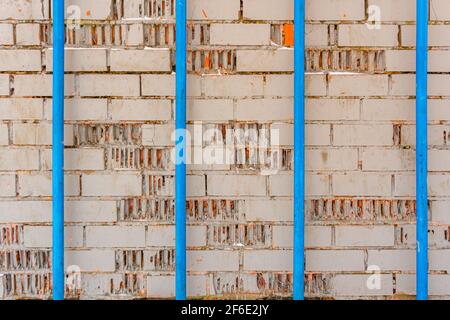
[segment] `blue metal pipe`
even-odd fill
[[[305,104],[304,99],[305,88],[304,90],[305,76],[304,72],[305,46],[304,32],[305,30],[305,0],[295,0],[294,7],[295,16],[294,19],[294,35],[295,39],[294,44],[294,143],[294,250],[293,295],[294,300],[304,300],[304,211],[305,189],[304,150],[305,144],[304,127],[305,113],[304,108]]]
[[[64,162],[64,45],[65,41],[64,18],[65,9],[64,6],[64,0],[53,0],[53,70],[52,131],[52,216],[53,223],[52,234],[53,247],[52,256],[53,300],[63,300],[65,287],[64,266]]]
[[[175,175],[176,179],[175,192],[176,248],[176,300],[186,300],[186,0],[177,0],[176,5],[176,111],[175,115],[176,129],[176,164]]]
[[[417,239],[416,256],[416,296],[417,300],[426,300],[428,296],[428,201],[427,178],[427,84],[428,42],[428,17],[429,13],[428,0],[417,0],[417,16],[416,39],[416,191],[417,211],[416,234]]]

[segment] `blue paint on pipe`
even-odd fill
[[[417,239],[416,258],[416,296],[417,300],[426,300],[428,296],[428,201],[427,178],[427,84],[428,42],[428,14],[429,16],[428,0],[417,0],[416,54],[416,191],[417,211],[416,234]]]
[[[177,0],[176,5],[176,108],[175,119],[176,125],[176,147],[176,165],[175,174],[176,178],[175,187],[175,206],[176,240],[176,300],[186,300],[186,160],[186,63],[186,0]]]
[[[304,210],[305,188],[304,153],[305,140],[304,131],[304,121],[305,117],[304,104],[304,87],[305,77],[304,70],[305,52],[304,54],[305,44],[304,36],[305,26],[305,0],[295,0],[294,9],[295,14],[294,21],[294,64],[295,68],[294,83],[294,254],[293,279],[294,283],[293,288],[293,296],[294,300],[304,300]]]
[[[52,140],[52,222],[53,220],[52,239],[53,243],[52,250],[52,266],[53,300],[64,300],[65,279],[64,274],[64,45],[65,41],[64,18],[65,9],[64,6],[64,0],[53,0],[53,77]]]

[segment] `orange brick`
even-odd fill
[[[284,41],[284,45],[287,46],[291,47],[294,46],[294,25],[292,24],[284,24],[283,29]]]

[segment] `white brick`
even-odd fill
[[[287,0],[279,0],[275,2],[271,0],[244,0],[244,9],[243,14],[245,19],[258,20],[294,20],[294,2]]]
[[[308,120],[328,121],[335,120],[359,120],[360,99],[307,99],[305,103],[305,119]]]
[[[9,134],[8,125],[6,124],[0,124],[0,144],[1,146],[5,146],[9,144]]]
[[[5,120],[38,120],[42,118],[43,112],[43,99],[0,99],[0,119]]]
[[[334,137],[333,144],[336,146],[387,146],[393,145],[393,125],[357,125],[335,125],[333,131]]]
[[[0,45],[12,45],[14,44],[13,31],[13,25],[11,24],[0,24]]]
[[[38,45],[41,43],[40,36],[40,24],[36,23],[21,23],[16,25],[16,44],[19,45]]]
[[[187,2],[187,18],[194,20],[237,20],[239,16],[240,4],[240,0],[194,0]]]
[[[52,196],[52,178],[50,174],[19,174],[18,179],[18,192],[19,196],[25,197],[42,196]],[[76,196],[80,194],[80,180],[78,175],[65,175],[64,180],[64,192],[65,196]]]
[[[246,97],[263,96],[263,77],[259,76],[249,75],[251,76],[243,75],[229,75],[225,76],[204,76],[205,95],[209,97],[215,97],[213,96],[222,97]]]
[[[264,95],[267,97],[293,97],[294,93],[294,80],[293,75],[286,75],[282,74],[272,75],[268,74],[270,75],[266,75],[266,79],[264,87]],[[305,96],[322,96],[326,95],[326,76],[319,74],[305,74]]]
[[[156,121],[171,120],[171,101],[169,100],[127,99],[112,99],[110,105],[111,120],[147,121],[149,120]]]
[[[2,3],[2,9],[0,13],[0,20],[10,19],[21,20],[41,20],[48,19],[48,12],[49,6],[47,1],[37,0],[7,0]]]
[[[327,226],[305,226],[305,247],[324,247],[331,246],[332,236],[332,232],[331,227]],[[272,226],[273,237],[273,246],[276,248],[293,248],[293,238],[294,240],[293,227],[291,226]]]
[[[66,72],[75,71],[107,71],[107,51],[104,49],[78,48],[74,49],[68,48],[64,50],[65,54],[65,65],[64,67]],[[48,49],[45,51],[46,65],[47,71],[53,72],[53,49]]]
[[[86,246],[89,247],[137,247],[145,247],[145,226],[86,226]]]
[[[119,50],[113,49],[110,53],[110,61],[111,71],[124,71],[128,72],[135,71],[139,71],[168,72],[172,70],[170,58],[170,50],[163,48],[153,48],[147,49],[135,50],[125,50],[121,49]]]
[[[166,247],[174,247],[176,238],[175,233],[175,226],[171,225],[161,225],[159,226],[150,226],[148,227],[146,243],[147,246]],[[206,226],[188,226],[186,230],[186,240],[187,246],[191,247],[206,246]]]
[[[445,47],[449,46],[450,41],[448,40],[450,35],[450,25],[429,25],[428,31],[429,39],[429,46],[437,47],[441,46]],[[415,46],[416,42],[416,27],[413,25],[402,25],[401,28],[401,34],[402,46],[407,46],[411,47]]]
[[[328,20],[355,21],[353,20],[364,20],[365,16],[365,7],[364,0],[307,0],[305,5],[306,11],[306,20],[317,20],[321,21]]]
[[[51,206],[52,205],[51,201],[19,201],[16,200],[12,201],[0,201],[0,223],[22,223],[45,222],[51,222],[52,213]]]
[[[339,46],[354,46],[358,47],[363,46],[386,47],[394,47],[398,45],[398,37],[399,29],[397,25],[380,25],[380,29],[368,29],[365,24],[358,25],[354,24],[342,24],[338,26],[338,42]]]
[[[266,177],[262,176],[250,175],[208,175],[207,177],[208,195],[213,196],[262,196],[266,195]]]
[[[52,97],[52,74],[28,74],[26,75],[14,75],[14,95],[19,96],[39,96]],[[74,75],[65,75],[65,80],[64,87],[66,96],[71,95],[75,95],[75,80]]]
[[[135,174],[94,174],[90,175],[82,175],[82,196],[138,196],[142,194],[142,179],[141,175]]]
[[[293,204],[292,200],[283,200],[279,199],[275,200],[268,200],[264,199],[258,200],[252,200],[254,199],[245,201],[245,205],[246,219],[249,221],[274,221],[278,222],[287,221],[293,221]]]
[[[269,24],[211,24],[210,35],[210,44],[213,45],[270,45],[270,38],[271,28]]]
[[[85,200],[71,200],[65,202],[65,222],[113,222],[117,221],[117,210],[116,201],[111,201],[97,200],[93,201]]]
[[[24,226],[24,246],[31,248],[52,248],[52,226]],[[66,226],[64,229],[64,243],[65,247],[83,247],[83,227],[77,226]]]
[[[187,100],[187,121],[227,121],[233,119],[233,100],[229,99],[210,99],[206,100]]]
[[[186,265],[188,271],[206,271],[210,272],[213,271],[239,271],[239,252],[235,251],[230,251],[226,250],[218,251],[207,250],[207,251],[201,250],[203,251],[187,251],[187,258]]]
[[[306,24],[305,27],[305,43],[306,47],[323,47],[328,46],[328,25],[314,24]]]
[[[293,62],[294,56],[294,52],[292,49],[282,48],[283,49],[271,50],[239,50],[236,52],[237,62],[237,72],[285,72],[294,70],[294,66]]]
[[[243,267],[245,271],[292,271],[293,263],[293,252],[290,250],[245,250],[244,253],[244,263]]]
[[[142,75],[142,95],[147,96],[175,96],[175,75],[157,74],[159,75],[149,74]],[[201,96],[201,77],[198,76],[188,75],[186,84],[187,96]]]
[[[71,6],[75,6],[79,8],[81,13],[80,19],[85,20],[102,20],[107,19],[110,17],[112,5],[111,4],[111,0],[97,0],[94,2],[88,2],[81,0],[69,0],[65,2],[66,12],[70,12],[69,7]]]
[[[65,120],[86,120],[95,121],[106,120],[107,116],[107,99],[65,99],[64,106],[64,114]],[[44,118],[50,120],[52,119],[52,99],[46,99],[44,103]]]
[[[364,271],[364,251],[360,250],[307,250],[305,253],[305,267],[306,271],[336,271],[340,272],[351,271]]]
[[[142,125],[142,145],[159,146],[174,146],[174,141],[172,141],[172,134],[175,128],[173,124],[154,124],[150,125]]]
[[[68,250],[65,254],[65,267],[74,265],[80,268],[81,272],[115,272],[115,250]]]
[[[80,94],[82,96],[140,96],[140,80],[138,75],[117,75],[95,74],[85,74],[79,76]]]
[[[356,75],[331,75],[329,78],[329,96],[379,96],[386,95],[388,91],[388,79],[387,75],[375,75],[360,74]]]
[[[284,121],[293,119],[293,99],[246,99],[244,100],[238,100],[236,106],[236,112],[235,119],[241,121]]]
[[[391,274],[379,274],[380,287],[371,289],[367,284],[372,282],[370,277],[373,273],[368,274],[351,274],[347,275],[339,274],[334,277],[330,282],[330,286],[332,287],[332,294],[335,296],[355,296],[353,297],[369,296],[373,297],[378,296],[393,295],[393,282]]]
[[[339,149],[307,149],[305,153],[305,169],[308,170],[326,171],[345,170],[356,170],[358,167],[358,153],[357,149],[352,149],[343,148]]]
[[[415,153],[413,150],[397,149],[366,148],[362,152],[362,169],[369,171],[396,171],[415,170]]]
[[[450,225],[450,201],[446,201],[445,200],[441,201],[432,201],[431,204],[431,220],[436,223]]]
[[[433,20],[441,21],[450,20],[449,5],[449,3],[445,0],[431,0],[430,7],[431,5],[430,15],[430,19]]]
[[[10,94],[10,76],[6,74],[0,74],[0,96],[9,96]]]
[[[416,254],[414,250],[402,250],[396,249],[394,250],[368,250],[368,266],[372,265],[377,266],[383,271],[389,270],[390,271],[415,271],[416,265]]]
[[[416,6],[414,0],[399,0],[395,1],[385,0],[369,0],[368,5],[371,6],[376,6],[380,8],[381,12],[381,21],[395,21],[393,22],[402,21],[415,21],[416,17]]]
[[[0,192],[0,196],[3,197],[15,196],[16,194],[16,179],[15,175],[10,174],[12,175],[1,174],[0,177],[0,185],[1,187]]]
[[[383,120],[400,121],[400,120],[407,121],[415,121],[415,100],[408,99],[394,99],[365,99],[362,103],[362,107],[361,118],[364,120],[374,121],[378,120],[383,121]]]
[[[4,171],[27,170],[39,170],[39,151],[37,150],[21,148],[8,149],[2,148],[0,151],[0,170]]]
[[[336,226],[335,228],[336,246],[355,246],[360,247],[381,246],[385,247],[394,245],[394,226]]]
[[[84,149],[64,149],[64,170],[104,170],[105,166],[104,157],[104,149],[82,148]],[[51,170],[52,166],[52,154],[51,150],[45,150],[43,157],[43,166],[44,170]]]
[[[353,173],[349,174],[333,174],[333,194],[337,196],[389,196],[391,193],[391,175],[386,174]]]
[[[305,192],[307,196],[315,196],[328,195],[330,190],[329,189],[330,181],[328,175],[323,175],[307,174],[305,178],[305,185],[306,187]],[[269,194],[272,196],[293,196],[293,175],[274,175],[269,177]]]
[[[431,274],[428,278],[429,278],[429,282],[428,286],[429,290],[429,295],[444,295],[448,296],[450,293],[450,276],[445,274],[439,275],[435,275]],[[416,276],[413,274],[399,274],[396,281],[397,287],[397,292],[401,294],[415,294],[416,288]]]
[[[12,50],[0,50],[0,71],[41,71],[41,50]]]
[[[52,127],[51,123],[41,123],[37,124],[29,123],[14,123],[12,128],[12,132],[13,144],[18,145],[52,145]],[[73,145],[73,125],[65,125],[64,128],[64,142],[66,146]]]

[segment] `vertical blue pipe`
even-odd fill
[[[304,152],[305,141],[304,134],[304,121],[305,117],[304,110],[304,83],[305,79],[304,70],[304,56],[305,42],[304,38],[305,8],[305,0],[295,0],[294,9],[295,14],[294,21],[294,35],[295,39],[294,46],[294,134],[294,251],[293,296],[294,300],[304,300],[304,211],[305,189]]]
[[[176,300],[186,300],[186,161],[186,138],[186,62],[186,0],[177,0],[176,3],[176,111],[175,115],[176,119],[176,167],[175,206],[176,240]]]
[[[428,42],[428,0],[417,0],[416,52],[416,191],[417,211],[416,234],[417,239],[416,258],[416,296],[417,300],[426,300],[428,296],[428,201],[427,178],[427,84]]]
[[[64,173],[63,169],[64,155],[64,45],[65,41],[64,26],[64,0],[53,0],[53,77],[52,140],[52,216],[53,223],[52,236],[53,245],[52,258],[53,300],[64,300],[64,285],[65,281],[64,272]]]

